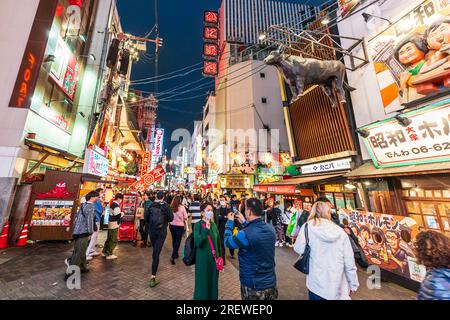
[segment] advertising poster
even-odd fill
[[[85,161],[83,169],[83,173],[92,174],[97,176],[104,177],[108,176],[109,168],[109,163],[107,158],[99,153],[90,148],[86,149]]]
[[[32,215],[31,226],[59,226],[68,227],[70,226],[72,210],[74,205],[74,201],[64,201],[42,200],[36,200],[34,203],[33,213]]]
[[[131,185],[130,188],[134,189],[141,192],[145,192],[149,187],[163,178],[163,177],[166,173],[164,169],[161,165],[160,165],[148,173],[144,176],[142,176],[140,180]]]
[[[378,168],[393,167],[426,163],[450,161],[450,100],[446,100],[440,103],[403,114],[401,115],[407,122],[407,126],[403,126],[394,118],[368,125],[362,128],[369,132],[369,136],[363,140],[371,156],[375,166]]]
[[[359,211],[345,211],[341,210],[340,212],[348,222],[350,227],[358,238],[359,242],[371,265],[378,265],[380,268],[419,282],[423,280],[426,272],[425,267],[417,264],[413,247],[413,242],[418,232],[418,226],[415,220],[409,217]]]
[[[449,58],[450,48],[450,0],[427,0],[418,6],[412,8],[409,13],[401,17],[388,17],[393,23],[390,27],[370,40],[368,46],[370,54],[373,60],[382,99],[386,113],[390,113],[408,106],[415,105],[430,99],[439,97],[449,93],[450,83],[450,62]]]

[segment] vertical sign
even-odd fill
[[[147,174],[149,170],[150,166],[150,162],[151,156],[150,152],[145,152],[142,158],[141,175],[141,177]]]
[[[157,128],[155,132],[155,137],[153,149],[153,156],[156,157],[161,157],[163,154],[163,143],[164,133],[164,129],[160,128]]]
[[[218,73],[218,66],[219,47],[218,43],[219,37],[219,16],[218,12],[214,11],[204,11],[204,25],[203,36],[204,40],[203,53],[204,60],[203,71],[203,76],[215,77]]]
[[[56,0],[41,0],[38,6],[36,14],[24,53],[10,100],[9,107],[20,108],[29,108],[31,104],[31,100],[36,86],[42,61],[43,61],[48,39],[48,30],[50,30],[52,25],[58,1]]]

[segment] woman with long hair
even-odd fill
[[[314,204],[307,222],[301,227],[299,236],[294,246],[294,250],[301,256],[304,253],[307,242],[310,247],[309,272],[307,276],[306,285],[309,291],[309,300],[349,300],[352,293],[356,292],[359,285],[353,250],[349,238],[342,228],[332,222],[330,206],[327,203],[319,201]]]
[[[222,247],[220,240],[218,229],[214,221],[214,213],[212,205],[206,202],[201,205],[202,220],[194,224],[194,240],[196,248],[195,277],[195,283],[194,300],[218,300],[218,280],[219,272],[216,265],[216,258],[221,257]]]
[[[170,261],[173,264],[175,264],[175,260],[179,258],[179,250],[181,242],[183,235],[188,229],[188,225],[187,223],[188,219],[188,215],[185,207],[182,203],[182,200],[180,196],[175,196],[171,203],[171,208],[175,217],[168,227],[171,233],[173,242],[172,241],[173,249],[172,255]]]
[[[427,273],[424,280],[422,281],[418,296],[418,300],[450,300],[450,239],[445,235],[438,232],[429,230],[420,232],[416,237],[415,245],[418,262],[427,268]]]

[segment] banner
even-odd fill
[[[436,98],[447,94],[450,86],[450,62],[449,58],[450,46],[450,0],[432,0],[425,1],[420,5],[411,9],[409,13],[402,17],[393,17],[396,21],[387,29],[369,41],[369,52],[373,61],[382,99],[386,113],[392,112],[413,104],[417,104],[431,98]]]
[[[415,220],[409,217],[368,212],[356,211],[348,211],[340,210],[339,215],[342,220],[347,220],[349,226],[357,237],[362,248],[371,265],[376,265],[383,269],[418,282],[422,281],[426,272],[425,267],[417,263],[413,247],[413,242],[418,232],[418,226]]]
[[[155,138],[153,148],[153,156],[155,157],[159,157],[163,155],[163,145],[164,133],[164,129],[158,128],[160,129],[156,129],[155,134]]]
[[[403,114],[402,115],[407,126],[401,125],[396,118],[392,118],[362,127],[369,132],[369,136],[363,139],[365,145],[370,154],[375,166],[379,168],[402,166],[436,162],[450,161],[450,99],[437,104]]]
[[[130,187],[131,188],[141,192],[145,192],[150,186],[162,179],[162,178],[166,173],[164,169],[161,165],[160,165],[148,173],[146,175],[142,176],[140,180],[132,184]]]
[[[151,157],[150,152],[145,152],[143,156],[142,155],[141,172],[141,177],[145,176],[149,171],[150,167],[150,163]]]

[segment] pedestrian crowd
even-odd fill
[[[359,288],[357,265],[367,269],[368,264],[356,237],[346,223],[342,222],[328,198],[320,197],[313,203],[286,202],[282,208],[279,202],[270,199],[257,199],[245,194],[240,201],[236,195],[193,194],[188,191],[148,191],[143,194],[135,215],[137,235],[132,245],[152,249],[152,259],[149,285],[152,289],[160,283],[157,274],[161,253],[169,230],[172,240],[172,251],[169,262],[174,265],[180,258],[187,266],[195,264],[195,277],[194,300],[217,300],[219,291],[219,276],[227,262],[227,257],[238,260],[242,300],[273,300],[278,298],[275,256],[276,247],[290,247],[300,256],[293,266],[305,274],[309,300],[348,300]],[[118,233],[123,215],[122,208],[123,194],[117,192],[109,204],[105,205],[103,190],[99,189],[86,194],[77,214],[73,230],[74,248],[72,255],[64,261],[67,265],[66,280],[70,277],[73,271],[69,266],[78,266],[82,273],[89,272],[88,262],[99,255],[110,261],[118,258],[114,253],[118,240]],[[418,294],[418,299],[450,299],[450,258],[448,237],[436,231],[421,231],[416,238],[416,255],[420,263],[426,266],[427,272]],[[107,238],[101,253],[96,251],[99,231],[107,224]],[[186,240],[183,248],[183,236]]]

